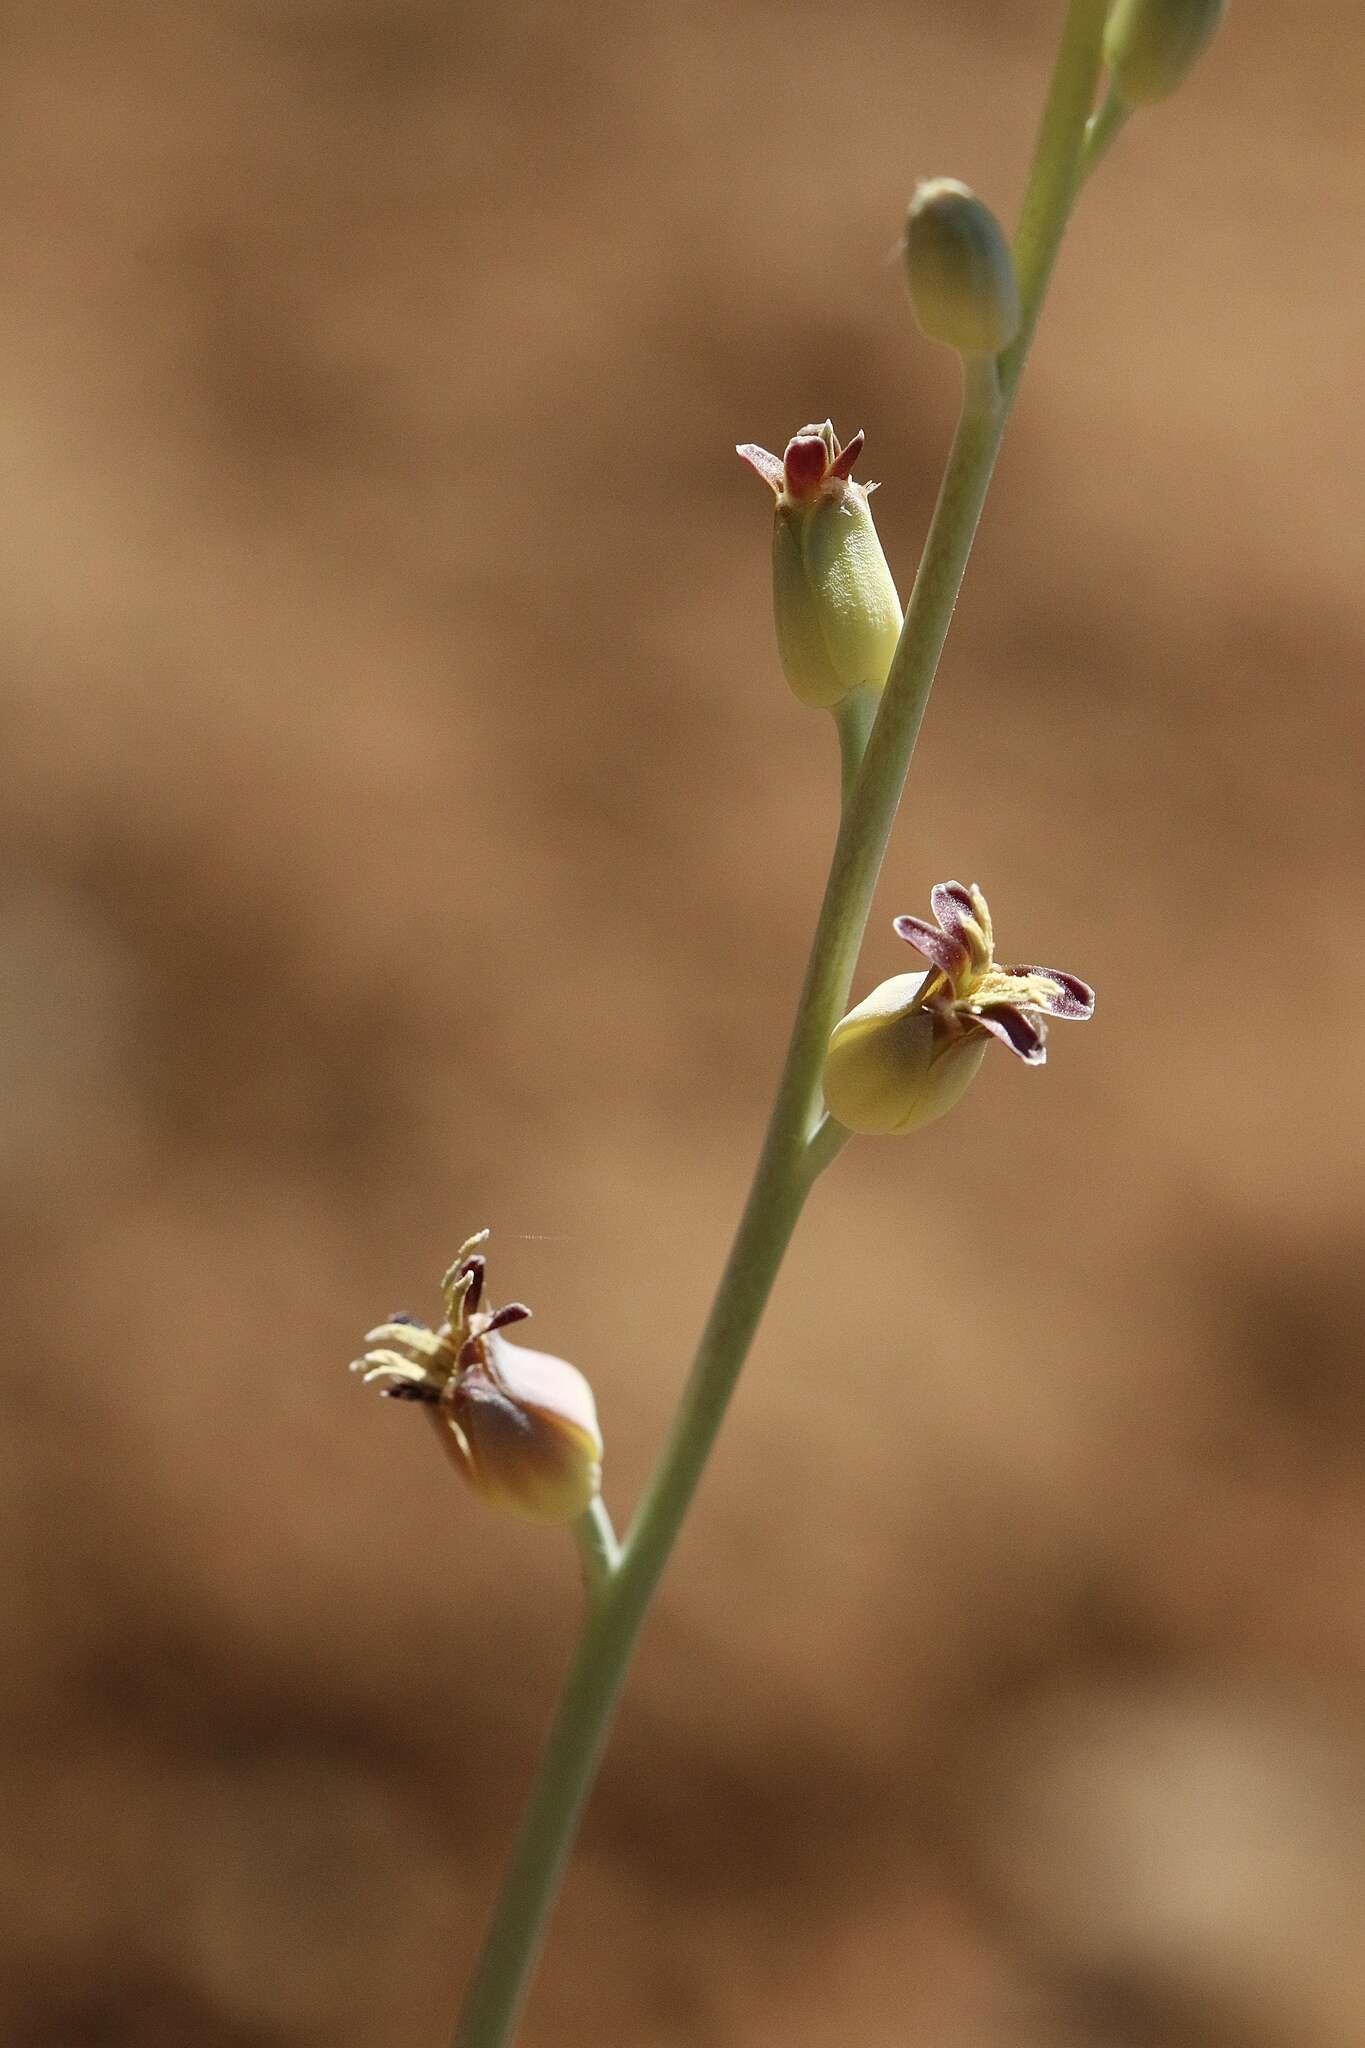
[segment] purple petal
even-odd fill
[[[1036,1006],[1052,1016],[1077,1020],[1087,1020],[1094,1014],[1095,992],[1079,978],[1054,968],[1035,966],[1017,966],[1005,970],[1011,975],[1044,977],[1058,984],[1060,994],[1036,997]]]
[[[776,493],[781,491],[784,480],[782,459],[755,444],[738,444],[735,451]]]
[[[824,440],[813,435],[812,430],[808,429],[790,441],[784,453],[782,466],[787,494],[798,500],[811,497],[817,492],[825,477],[830,459],[830,452]]]
[[[863,448],[865,437],[864,430],[859,429],[844,448],[836,454],[829,471],[830,476],[846,479],[850,477]]]
[[[968,964],[970,956],[967,946],[958,938],[920,919],[906,915],[894,919],[893,927],[898,936],[914,947],[954,984]]]
[[[967,920],[976,921],[976,913],[970,890],[960,883],[952,881],[935,885],[931,892],[931,905],[935,916],[946,931],[954,935],[958,934]]]
[[[1046,1063],[1045,1027],[1041,1019],[1013,1004],[1001,1001],[971,1013],[977,1023],[997,1038],[1027,1064],[1036,1065]]]
[[[485,1282],[487,1261],[483,1256],[476,1254],[465,1260],[460,1269],[461,1274],[469,1276],[469,1286],[464,1297],[463,1308],[465,1314],[472,1314],[479,1306]]]
[[[485,1334],[498,1330],[530,1318],[533,1312],[524,1304],[513,1302],[496,1311],[487,1325]]]

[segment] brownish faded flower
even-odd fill
[[[892,977],[840,1021],[831,1038],[824,1078],[826,1100],[834,1118],[856,1133],[902,1133],[922,1127],[954,1106],[974,1076],[992,1036],[1031,1066],[1046,1061],[1046,1017],[1088,1019],[1094,1012],[1094,994],[1084,982],[1060,970],[1031,966],[1003,967],[995,962],[993,930],[987,902],[978,888],[947,881],[930,892],[936,924],[909,916],[897,917],[893,929],[931,963],[931,971]]]
[[[482,1306],[487,1262],[478,1248],[489,1237],[486,1230],[466,1242],[442,1282],[446,1319],[434,1330],[400,1314],[366,1334],[367,1352],[351,1366],[389,1397],[424,1403],[445,1451],[465,1479],[490,1503],[536,1521],[568,1521],[583,1513],[600,1490],[602,1446],[592,1391],[584,1375],[564,1360],[511,1343],[500,1333],[532,1313],[517,1302],[495,1310]]]

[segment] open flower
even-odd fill
[[[1075,976],[1051,968],[997,965],[990,912],[979,888],[947,881],[930,892],[936,924],[906,915],[894,920],[894,930],[930,962],[930,971],[892,977],[840,1021],[831,1038],[823,1082],[831,1115],[856,1133],[901,1133],[920,1128],[955,1105],[974,1076],[993,1037],[1031,1066],[1046,1059],[1046,1017],[1088,1019],[1094,1012],[1094,992]]]
[[[434,1330],[400,1314],[366,1334],[367,1352],[351,1366],[389,1397],[424,1403],[444,1450],[467,1481],[490,1503],[536,1521],[568,1521],[582,1514],[600,1491],[602,1446],[592,1391],[584,1375],[564,1360],[511,1343],[500,1332],[532,1314],[522,1303],[511,1303],[497,1310],[482,1307],[486,1261],[477,1248],[489,1237],[486,1230],[467,1241],[441,1283],[447,1318]]]
[[[736,451],[772,489],[775,499],[772,559],[774,614],[781,663],[792,692],[805,704],[832,709],[858,687],[881,688],[885,682],[903,623],[899,599],[875,529],[869,503],[871,489],[851,480],[865,438],[861,430],[843,447],[828,420],[803,427],[779,457],[753,444],[741,445]]]

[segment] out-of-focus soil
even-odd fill
[[[591,1370],[608,1431],[608,1496],[626,1511],[669,1412],[742,1192],[795,990],[832,824],[833,737],[783,691],[767,619],[767,498],[729,450],[824,415],[865,429],[882,533],[906,587],[952,421],[952,364],[913,336],[890,248],[912,178],[948,171],[1015,209],[1059,4],[457,6],[425,0],[58,4],[6,8],[0,315],[4,863],[0,878],[0,1222],[8,1246],[0,2037],[19,2048],[414,2048],[446,2035],[573,1626],[568,1544],[479,1514],[408,1412],[370,1403],[343,1371],[362,1331],[397,1303],[430,1314],[441,1265],[467,1231],[494,1224],[494,1290],[535,1303],[538,1339]],[[886,924],[949,874],[988,888],[1006,956],[1055,960],[1099,985],[1097,1022],[1059,1030],[1044,1074],[992,1057],[964,1108],[916,1144],[856,1144],[819,1190],[647,1639],[530,2010],[525,2047],[1355,2048],[1365,2034],[1365,1611],[1360,486],[1364,45],[1355,8],[1237,0],[1222,40],[1178,98],[1135,123],[1084,204],[1047,310],[889,862],[858,987],[909,965]]]

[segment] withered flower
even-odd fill
[[[467,1241],[441,1283],[447,1318],[434,1330],[400,1314],[366,1334],[367,1352],[351,1366],[390,1397],[424,1404],[444,1450],[465,1479],[490,1503],[536,1521],[569,1521],[583,1513],[600,1491],[602,1444],[592,1391],[584,1375],[564,1360],[509,1342],[501,1332],[532,1314],[524,1304],[512,1303],[496,1310],[482,1307],[487,1260],[478,1249],[490,1234],[485,1230]]]
[[[849,1129],[865,1134],[902,1133],[923,1127],[955,1105],[974,1076],[993,1037],[1031,1066],[1046,1061],[1046,1017],[1088,1019],[1094,1012],[1094,992],[1074,975],[1038,966],[1003,967],[995,962],[993,929],[986,900],[978,888],[947,881],[930,892],[936,924],[906,915],[894,920],[894,930],[932,964],[929,972],[892,977],[849,1013],[832,1033],[824,1076],[825,1096],[832,1115]]]

